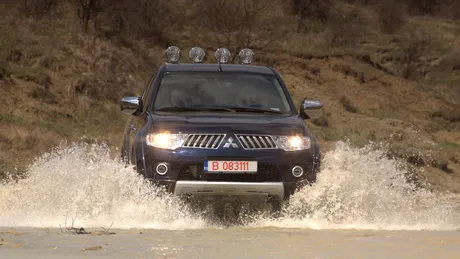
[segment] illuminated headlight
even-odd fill
[[[277,146],[282,149],[286,151],[295,151],[308,149],[311,147],[311,143],[310,138],[301,136],[274,136],[274,139]]]
[[[187,138],[187,134],[180,134],[160,133],[151,133],[146,136],[146,141],[147,145],[159,148],[166,149],[175,149],[180,147],[183,145]]]

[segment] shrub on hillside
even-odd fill
[[[312,123],[317,126],[324,127],[328,127],[329,125],[329,123],[326,117],[324,116],[317,118],[311,120]]]
[[[153,0],[139,0],[135,1],[125,0],[104,0],[99,3],[100,10],[94,19],[94,27],[99,34],[109,38],[118,37],[144,40],[145,39],[153,41],[157,43],[168,45],[169,37],[168,33],[170,32],[172,27],[178,24],[184,25],[183,14],[181,14],[182,7],[177,4],[174,0],[169,1]]]
[[[333,12],[330,17],[327,24],[328,30],[327,39],[331,47],[337,47],[351,45],[355,45],[363,36],[366,32],[365,21],[358,8],[353,9],[348,11],[338,9]]]
[[[297,31],[298,33],[302,28],[306,20],[317,20],[322,22],[326,22],[330,16],[331,8],[333,5],[333,0],[291,0],[291,10],[292,14],[298,16]]]
[[[443,0],[406,0],[410,11],[413,13],[424,15],[434,15],[439,13],[441,7],[442,1]]]
[[[406,16],[405,7],[400,1],[396,0],[389,0],[387,1],[383,1],[377,5],[378,18],[381,31],[385,33],[394,33],[400,29],[402,25],[406,22]]]
[[[444,0],[442,3],[440,10],[440,14],[446,17],[451,18],[456,20],[460,20],[460,1],[458,0]]]
[[[77,12],[82,28],[86,33],[88,30],[90,20],[92,20],[96,18],[99,12],[100,13],[103,9],[103,8],[100,0],[75,0],[76,4]]]
[[[344,96],[342,96],[339,100],[345,110],[352,113],[356,113],[357,111],[357,109],[353,104],[348,97]]]
[[[73,83],[70,90],[79,95],[86,96],[90,97],[94,99],[105,99],[115,103],[119,101],[121,97],[123,97],[127,89],[125,89],[131,85],[126,78],[122,77],[115,77],[104,74],[99,71],[93,74],[87,75],[78,79],[75,83]]]
[[[429,50],[432,42],[430,38],[426,34],[421,31],[414,28],[408,28],[399,43],[398,46],[400,54],[400,58],[403,65],[402,74],[401,76],[406,79],[409,79],[414,77],[417,71],[417,69],[421,64],[423,55]]]
[[[6,68],[6,64],[5,64],[2,62],[0,62],[0,80],[2,80],[8,77],[9,77],[9,72]]]
[[[257,46],[263,48],[280,38],[281,35],[276,32],[275,25],[271,21],[269,15],[270,2],[263,0],[217,0],[213,1],[199,0],[195,9],[200,15],[195,15],[199,26],[203,31],[207,30],[213,34],[213,45],[218,46],[225,47],[229,49],[231,53],[237,54],[239,50],[246,47],[253,48]],[[232,55],[234,60],[237,55]]]
[[[43,72],[39,72],[35,73],[31,72],[26,72],[26,73],[18,75],[16,76],[20,79],[25,80],[23,81],[33,82],[39,85],[49,88],[52,84],[51,78],[50,77],[47,73]]]
[[[56,0],[20,0],[18,4],[21,12],[28,17],[41,18],[49,14],[53,9],[56,6],[57,2]]]

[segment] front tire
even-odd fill
[[[276,218],[280,217],[282,213],[283,203],[284,202],[277,198],[271,198],[268,202],[270,215],[275,218]]]

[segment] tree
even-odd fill
[[[406,34],[402,38],[399,44],[399,50],[401,55],[401,59],[403,66],[402,75],[406,80],[414,76],[418,66],[424,66],[422,58],[430,48],[432,41],[427,34],[422,31],[415,28],[411,28],[409,27]]]
[[[323,22],[326,22],[329,18],[330,11],[332,6],[332,0],[291,0],[292,12],[293,14],[298,16],[299,18],[297,25],[297,33],[299,33],[307,19],[316,20]]]
[[[337,9],[330,13],[330,17],[327,22],[327,38],[331,47],[350,46],[354,46],[369,32],[365,25],[366,21],[363,16],[359,8],[354,8],[348,11]]]
[[[20,8],[23,13],[27,16],[33,17],[36,18],[40,18],[48,14],[53,8],[56,4],[56,0],[21,0],[19,4],[20,4]]]
[[[413,10],[417,13],[425,15],[425,14],[432,15],[439,13],[441,5],[442,0],[407,0],[407,2],[409,6],[409,10]]]
[[[100,0],[76,0],[77,6],[77,10],[78,16],[80,19],[81,24],[84,31],[85,32],[89,31],[88,30],[89,20],[94,19],[101,10]]]
[[[202,26],[213,34],[215,43],[220,47],[227,47],[232,54],[232,62],[235,60],[237,52],[241,49],[246,47],[251,48],[257,45],[264,48],[282,36],[275,33],[274,25],[268,22],[268,6],[269,2],[264,0],[214,0],[212,1],[200,0],[197,10],[201,10],[199,15],[196,15]]]
[[[143,39],[167,45],[169,39],[169,33],[172,32],[171,27],[180,24],[184,24],[181,12],[181,8],[177,6],[177,1],[171,0],[167,1],[157,0],[100,0],[99,6],[100,11],[94,19],[94,25],[97,32],[107,37],[112,37],[125,36],[125,39]]]
[[[397,31],[405,24],[406,20],[405,5],[400,2],[401,1],[395,0],[388,0],[380,3],[376,4],[376,9],[378,14],[378,18],[381,30],[385,33],[393,33]]]

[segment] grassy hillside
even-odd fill
[[[139,93],[149,77],[162,62],[165,46],[173,44],[181,47],[185,57],[189,48],[196,45],[204,47],[208,53],[207,62],[213,62],[213,50],[218,47],[228,47],[233,53],[241,47],[252,47],[256,53],[256,64],[274,66],[285,79],[297,103],[304,98],[320,99],[324,101],[326,114],[324,118],[306,122],[318,136],[326,150],[336,141],[345,139],[358,146],[371,142],[388,144],[388,155],[406,159],[420,178],[431,183],[434,189],[460,192],[460,27],[455,14],[443,3],[433,12],[422,9],[414,9],[410,0],[404,5],[369,3],[365,4],[358,1],[313,1],[307,6],[301,5],[302,1],[217,0],[213,1],[173,0],[166,4],[159,1],[114,1],[109,6],[98,0],[87,24],[82,15],[88,9],[79,5],[80,1],[40,1],[51,5],[33,5],[34,1],[25,1],[0,4],[0,104],[0,175],[10,172],[22,172],[38,153],[47,151],[57,145],[78,141],[106,141],[114,150],[119,146],[125,117],[119,113],[118,101],[121,96]],[[156,16],[149,15],[156,10]]]

